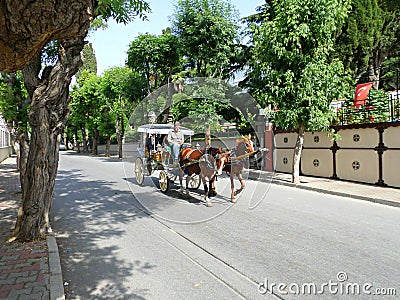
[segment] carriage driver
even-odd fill
[[[184,143],[184,136],[182,132],[180,130],[180,125],[179,121],[174,123],[174,127],[168,134],[168,138],[167,136],[168,144],[170,145],[172,152],[174,156],[175,162],[178,160],[179,151],[179,147]]]

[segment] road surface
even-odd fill
[[[400,210],[393,207],[270,184],[247,180],[245,190],[233,206],[229,201],[229,186],[227,178],[220,178],[217,183],[218,197],[213,200],[214,206],[208,209],[201,201],[200,190],[187,199],[179,195],[174,186],[166,196],[157,190],[156,179],[146,178],[143,186],[138,186],[133,177],[133,164],[129,161],[77,155],[64,151],[61,155],[52,210],[53,228],[57,233],[67,299],[312,299],[317,297],[327,299],[352,299],[360,288],[360,299],[380,299],[372,293],[400,293]],[[395,299],[397,296],[387,296],[382,299]]]

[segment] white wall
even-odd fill
[[[374,149],[380,144],[378,128],[370,128],[342,128],[337,133],[342,137],[337,142],[338,148],[336,152],[336,174],[339,179],[376,184],[379,180],[379,156],[378,151]],[[327,132],[306,132],[304,140],[304,147],[302,152],[301,167],[301,171],[305,175],[331,178],[334,174],[333,152],[331,148],[335,144]],[[383,130],[383,145],[388,148],[383,152],[382,159],[382,178],[384,183],[390,186],[400,187],[400,126],[386,124],[387,128]],[[275,170],[279,172],[291,173],[294,147],[297,139],[297,133],[293,132],[275,132],[274,140],[275,144],[274,158]]]

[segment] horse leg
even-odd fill
[[[209,197],[213,197],[217,195],[216,191],[215,190],[215,176],[213,175],[210,176],[209,184],[210,188],[209,193]]]
[[[210,197],[209,192],[210,194],[210,191],[207,184],[206,178],[207,177],[202,174],[201,175],[201,179],[203,183],[205,193],[204,196],[204,201],[206,202],[206,206],[209,207],[213,206],[212,205],[212,203],[209,198]]]
[[[245,187],[245,185],[242,175],[243,174],[239,171],[237,174],[237,176],[240,182],[241,186],[241,188],[239,188],[239,189],[235,191],[235,195],[239,194]]]
[[[183,185],[182,180],[183,182],[183,175],[184,173],[182,169],[180,169],[179,174],[180,189],[180,193],[183,194],[184,192]]]
[[[186,177],[186,184],[185,193],[186,197],[189,197],[189,187],[188,189],[190,178],[191,180],[191,175],[188,174]]]
[[[231,190],[231,202],[234,202],[232,203],[236,202],[234,188],[234,173],[232,169],[230,174]]]

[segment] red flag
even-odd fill
[[[369,91],[373,84],[373,82],[367,82],[369,83],[360,84],[356,86],[356,89],[354,99],[354,105],[365,105],[366,100],[368,97]]]

